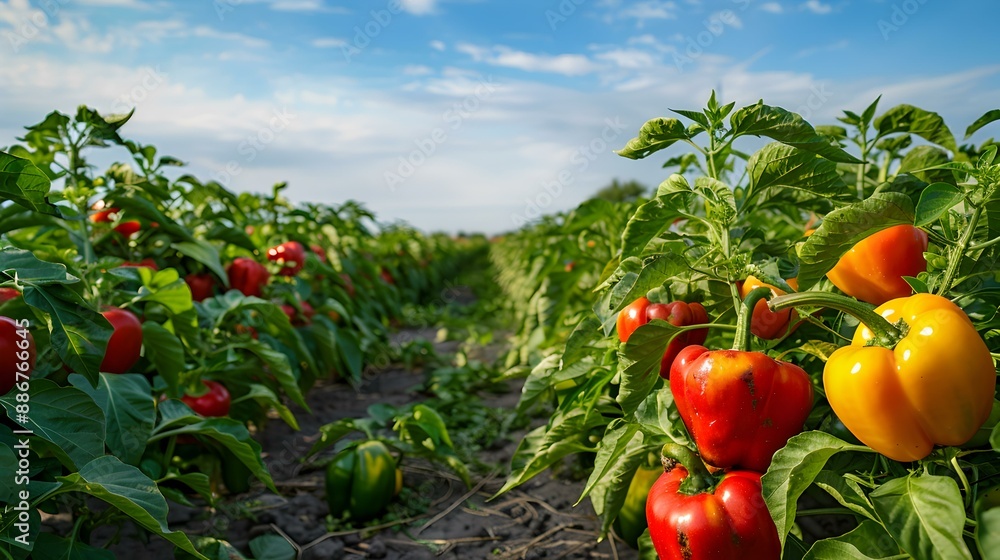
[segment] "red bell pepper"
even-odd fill
[[[621,341],[625,342],[638,327],[654,319],[664,320],[677,327],[709,323],[706,309],[699,303],[672,302],[667,304],[657,303],[652,305],[647,298],[641,297],[621,311],[617,320],[618,333]],[[690,345],[702,345],[708,336],[708,328],[682,332],[674,337],[668,345],[661,361],[660,377],[669,378],[672,364],[681,350]]]
[[[290,241],[268,249],[267,259],[282,266],[279,274],[283,276],[293,276],[303,269],[305,261],[305,249],[301,243],[294,241]]]
[[[0,304],[7,302],[7,301],[21,297],[21,292],[14,288],[0,287]]]
[[[223,417],[228,415],[230,409],[231,397],[225,386],[218,382],[209,380],[201,380],[206,388],[205,392],[199,395],[192,395],[186,394],[180,399],[186,404],[195,412],[202,416],[209,417]]]
[[[263,289],[270,279],[270,274],[264,266],[250,258],[241,257],[234,260],[228,270],[229,281],[232,288],[238,290],[248,297],[253,296],[259,297],[263,294]]]
[[[193,300],[199,302],[214,296],[216,281],[213,275],[206,273],[201,274],[191,274],[185,277],[185,281],[188,285],[191,291]]]
[[[749,326],[754,305],[771,290],[759,287],[746,298],[738,321],[736,342],[733,350],[710,351],[702,346],[690,346],[681,351],[673,363],[670,378],[670,387],[679,413],[705,462],[719,468],[743,468],[763,473],[767,470],[773,454],[787,443],[788,439],[800,432],[813,404],[813,387],[809,376],[796,365],[775,360],[763,353],[746,351],[749,341]]]
[[[781,545],[776,527],[763,499],[760,474],[748,471],[729,471],[717,480],[710,474],[696,455],[686,448],[675,444],[668,444],[662,449],[664,472],[651,488],[646,505],[646,515],[651,539],[658,556],[663,560],[778,560],[781,555]]]

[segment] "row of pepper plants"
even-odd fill
[[[267,194],[233,193],[220,184],[182,173],[183,162],[119,135],[130,115],[104,116],[85,106],[72,115],[54,112],[28,129],[19,144],[0,150],[0,404],[7,413],[0,425],[0,549],[5,558],[114,557],[104,548],[116,540],[92,541],[97,528],[131,521],[195,557],[205,558],[188,536],[167,527],[168,503],[190,505],[197,496],[211,506],[223,493],[245,493],[254,477],[273,492],[277,491],[252,434],[273,418],[299,428],[291,403],[309,411],[304,395],[320,378],[359,382],[366,367],[384,365],[393,355],[387,331],[401,320],[404,305],[435,300],[447,279],[455,277],[470,251],[482,250],[483,241],[422,234],[402,224],[380,224],[361,204],[291,204],[282,194],[284,183]],[[41,530],[41,514],[70,513],[73,530],[65,535]],[[129,158],[98,172],[90,154],[103,148]],[[95,498],[111,507],[88,507]]]
[[[652,119],[617,153],[632,160],[668,154],[663,168],[673,170],[652,196],[631,207],[624,219],[598,200],[505,237],[492,249],[503,283],[524,321],[520,336],[529,348],[508,360],[514,372],[530,369],[519,407],[552,407],[550,420],[524,437],[512,461],[505,492],[574,456],[593,466],[580,499],[588,498],[608,531],[638,549],[642,558],[686,559],[1000,559],[1000,437],[995,360],[1000,354],[998,260],[1000,256],[1000,164],[995,141],[960,144],[939,114],[906,104],[879,111],[879,99],[859,112],[845,111],[837,124],[813,126],[798,115],[761,102],[740,108],[719,102],[713,92],[703,111],[673,110],[675,116]],[[966,127],[965,140],[1000,117],[994,109]],[[552,256],[550,246],[583,267],[558,273]],[[605,232],[592,246],[589,234]]]

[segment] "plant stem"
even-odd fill
[[[857,184],[856,186],[859,200],[864,200],[864,188],[866,165],[866,161],[868,152],[867,135],[867,127],[860,129],[861,139],[860,137],[861,159],[857,174]]]
[[[661,450],[661,460],[665,472],[669,472],[679,465],[683,467],[688,471],[688,475],[680,485],[678,492],[691,496],[703,493],[715,486],[715,479],[708,471],[699,457],[687,447],[674,443],[666,443]]]
[[[818,305],[847,313],[855,317],[873,332],[876,345],[888,348],[894,348],[896,344],[905,334],[904,330],[890,323],[880,315],[874,311],[874,306],[840,295],[823,292],[803,292],[784,295],[771,299],[768,304],[772,311],[778,311],[786,308],[809,305]]]
[[[759,301],[771,294],[771,289],[766,287],[760,287],[751,291],[742,302],[742,308],[738,308],[739,310],[734,343],[733,350],[742,351],[747,351],[750,346],[751,327],[753,311]]]
[[[944,295],[950,288],[962,260],[968,248],[982,214],[983,207],[978,205],[975,209],[970,219],[965,232],[959,242],[959,245],[953,249],[945,275],[938,289],[938,295]]]
[[[967,249],[970,251],[976,251],[984,249],[995,245],[1000,243],[1000,236],[993,239],[979,244],[972,245]]]
[[[953,457],[950,462],[957,474],[961,482],[965,492],[965,505],[967,509],[970,505],[972,494],[970,484],[958,461],[957,457]]]

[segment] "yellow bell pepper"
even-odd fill
[[[996,382],[996,369],[990,352],[966,314],[948,299],[936,295],[919,294],[888,301],[874,310],[892,324],[903,321],[902,336],[892,349],[875,345],[865,346],[877,336],[866,326],[859,327],[850,346],[840,348],[831,355],[825,367],[823,380],[830,406],[849,430],[869,447],[897,461],[916,461],[928,456],[935,445],[956,446],[968,442],[989,417],[993,404]]]

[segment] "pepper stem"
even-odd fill
[[[874,334],[873,344],[891,349],[905,336],[905,323],[894,325],[876,312],[874,306],[845,296],[826,292],[802,292],[779,296],[767,302],[772,312],[793,307],[809,305],[815,305],[833,309],[849,314],[856,318]]]
[[[683,494],[692,496],[706,492],[715,486],[715,479],[708,471],[699,457],[687,447],[674,443],[666,443],[661,450],[661,460],[665,472],[669,472],[679,465],[683,467],[688,471],[688,475],[680,485],[678,491]]]
[[[733,350],[740,351],[747,351],[750,346],[751,327],[753,311],[757,302],[771,294],[771,289],[766,287],[760,287],[753,290],[743,299],[741,309],[739,310],[734,343]]]

